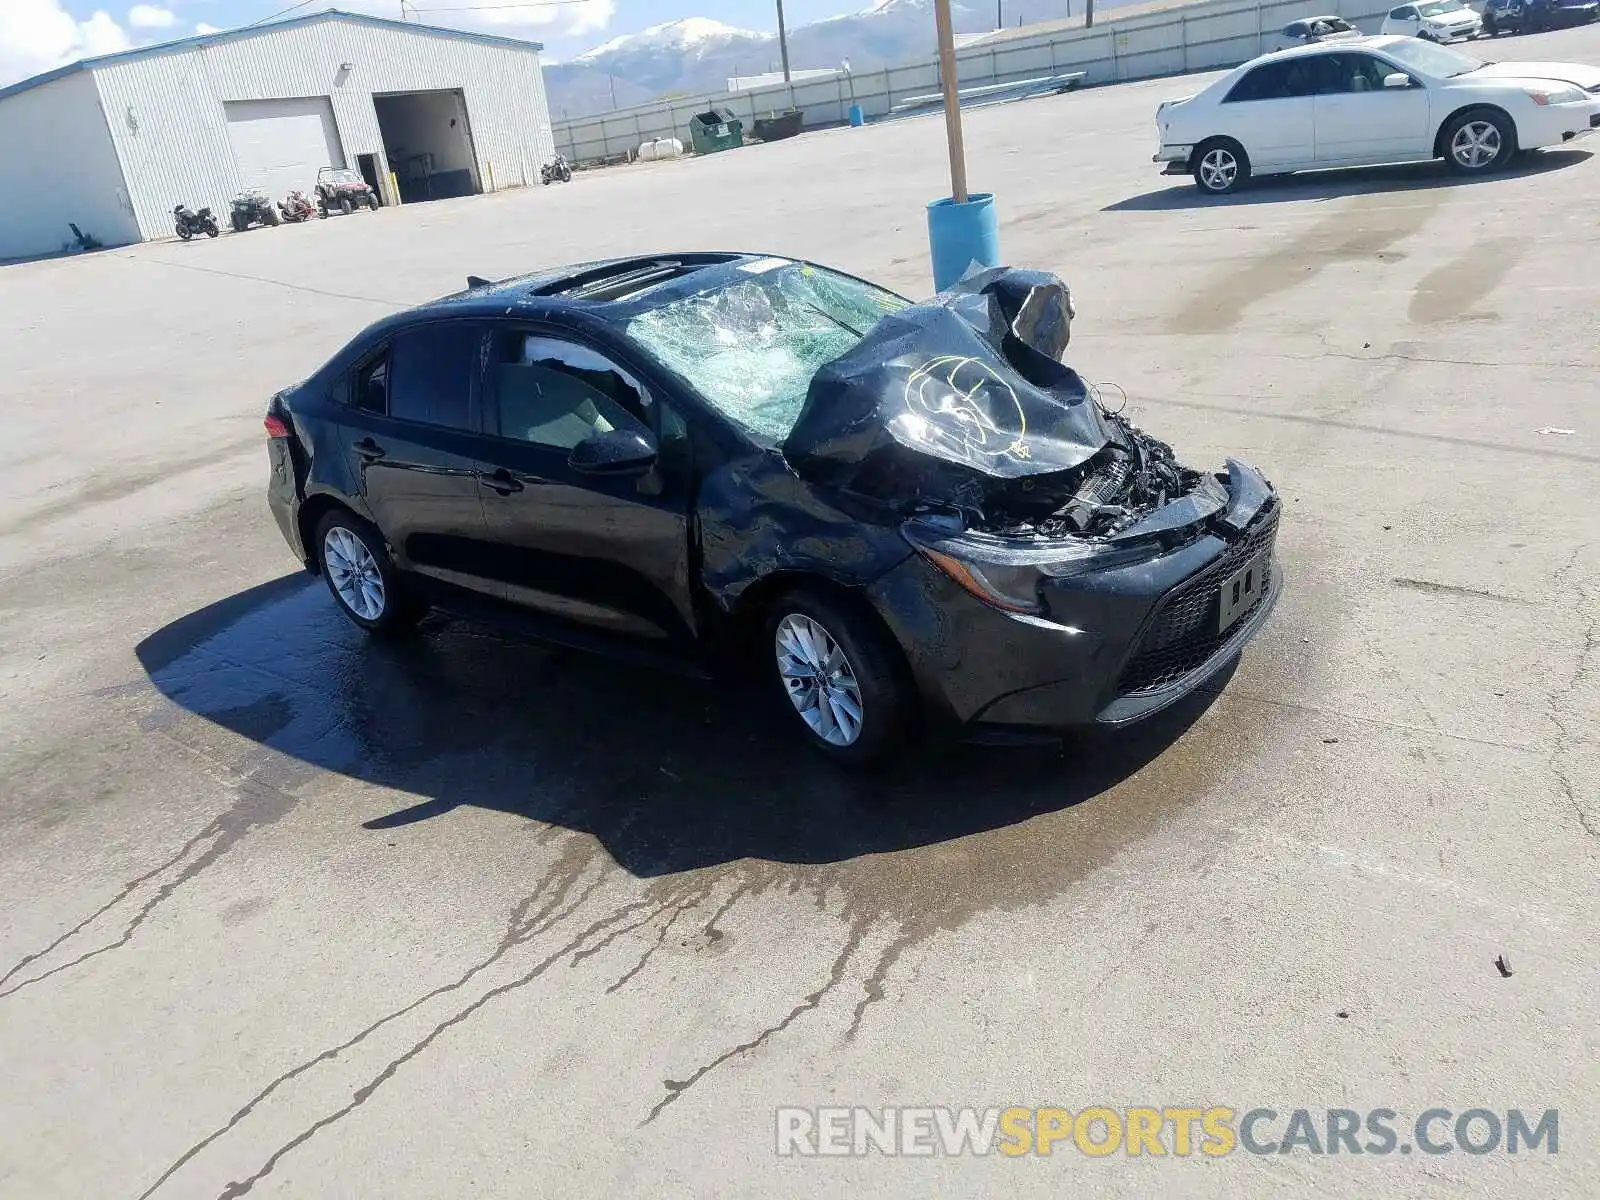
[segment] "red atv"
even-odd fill
[[[317,209],[324,218],[335,209],[345,215],[352,213],[357,206],[363,205],[376,212],[379,207],[379,197],[354,169],[324,167],[319,170],[315,188]]]
[[[318,210],[300,190],[291,190],[283,201],[279,202],[278,207],[284,221],[294,223],[306,221]],[[323,211],[322,216],[328,215]]]

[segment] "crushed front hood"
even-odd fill
[[[802,412],[781,449],[798,474],[814,482],[845,488],[903,508],[928,503],[967,505],[989,480],[1021,480],[1071,471],[1082,466],[1113,439],[1112,427],[1078,375],[1060,361],[1069,340],[1073,311],[1067,285],[1045,272],[1000,268],[973,275],[928,301],[884,318],[848,353],[823,365],[812,379]]]

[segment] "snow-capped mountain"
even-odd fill
[[[780,54],[776,32],[743,30],[704,17],[688,17],[608,40],[567,63],[547,65],[544,72],[552,116],[575,116],[637,103],[668,93],[703,93],[725,89],[727,78],[779,69]],[[834,68],[847,59],[856,73],[929,56],[936,50],[932,0],[878,0],[866,8],[789,29],[790,60],[792,68]],[[1006,26],[1060,19],[1066,12],[1066,0],[1003,0]],[[957,33],[984,33],[995,28],[995,0],[954,0],[952,13]],[[1109,8],[1118,0],[1097,0]]]
[[[743,41],[775,40],[775,36],[741,29],[709,18],[690,17],[658,24],[639,32],[614,38],[578,56],[576,62],[598,62],[624,55],[670,51],[691,54],[700,54]],[[900,0],[885,0],[892,4]]]

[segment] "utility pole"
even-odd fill
[[[1085,28],[1089,28],[1093,26],[1094,14],[1094,0],[1085,0]]]
[[[608,74],[611,98],[613,110],[618,108],[615,85],[615,78],[614,74]]]
[[[783,6],[783,0],[776,0],[777,20],[783,76],[786,84],[791,82],[790,64],[787,43],[786,29]]]
[[[1003,8],[1004,0],[996,0],[997,8],[996,30],[1004,30]]]

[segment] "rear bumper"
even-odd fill
[[[1252,471],[1245,487],[1266,498],[1240,534],[1217,520],[1186,545],[1141,563],[1053,581],[1047,618],[1005,612],[975,599],[920,556],[913,556],[876,583],[868,593],[904,649],[927,704],[934,713],[977,734],[989,729],[1056,730],[1093,725],[1122,726],[1153,715],[1204,685],[1241,652],[1267,620],[1282,590],[1282,576],[1275,564],[1258,600],[1225,631],[1220,630],[1220,592],[1224,580],[1274,547],[1281,506],[1262,478]]]
[[[279,529],[297,559],[304,565],[309,565],[298,522],[300,503],[295,469],[287,438],[273,438],[268,441],[269,463],[270,470],[267,493],[268,506]]]
[[[1189,161],[1192,154],[1193,146],[1184,144],[1163,144],[1158,152],[1153,156],[1152,161],[1163,166],[1161,173],[1165,175],[1184,175],[1189,173]]]

